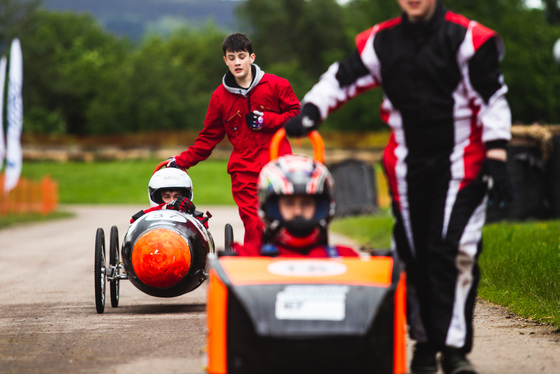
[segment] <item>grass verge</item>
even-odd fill
[[[129,161],[112,161],[91,163],[77,162],[28,162],[24,164],[22,175],[30,179],[39,180],[47,174],[59,184],[59,201],[63,204],[145,204],[149,207],[148,194],[148,183],[156,166],[162,160],[131,160]],[[231,182],[226,170],[227,161],[215,160],[206,160],[203,167],[194,167],[188,171],[194,185],[194,204],[207,204],[234,205],[231,193]]]
[[[551,324],[560,327],[560,221],[543,221],[539,222],[515,223],[497,223],[486,226],[483,231],[484,248],[480,261],[482,276],[479,294],[486,299],[509,308],[513,312],[524,317]]]
[[[483,230],[484,249],[480,258],[480,266],[482,271],[479,296],[492,302],[506,307],[517,315],[544,323],[553,325],[560,329],[560,221],[544,221],[542,222],[510,223],[498,223],[485,226]],[[367,216],[335,219],[330,229],[352,238],[362,245],[377,248],[387,248],[390,244],[392,217],[385,216]]]
[[[341,218],[335,218],[330,226],[333,231],[341,233],[356,241],[362,246],[366,248],[386,249],[391,247],[391,231],[393,224],[393,220],[388,210],[385,210],[377,215],[369,216],[361,216]]]

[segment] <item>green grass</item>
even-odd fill
[[[148,196],[148,182],[159,160],[134,160],[130,161],[114,161],[90,163],[78,162],[28,162],[23,165],[22,176],[35,180],[40,180],[43,176],[48,175],[59,184],[59,200],[61,204],[144,204],[149,205]],[[205,204],[234,205],[231,193],[231,182],[226,170],[227,161],[213,160],[207,160],[187,171],[193,180],[195,204]]]
[[[546,221],[542,222],[518,223],[499,223],[486,226],[483,232],[484,249],[480,261],[480,265],[483,273],[479,294],[483,297],[496,303],[506,306],[516,314],[539,321],[553,324],[560,327],[560,221]]]
[[[390,248],[391,244],[391,230],[393,225],[393,221],[389,211],[382,211],[379,215],[371,216],[361,216],[345,218],[336,218],[330,226],[331,230],[342,233],[358,242],[362,246],[366,248],[385,249]]]
[[[512,223],[498,223],[485,226],[483,230],[483,251],[479,261],[482,273],[479,291],[480,296],[494,303],[505,306],[518,315],[560,328],[560,221],[546,221],[542,222]],[[385,248],[390,245],[392,219],[384,215],[343,218],[335,220],[330,228],[354,239],[360,244],[368,247]]]

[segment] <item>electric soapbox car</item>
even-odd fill
[[[300,373],[382,373],[387,374],[406,373],[406,361],[405,272],[389,252],[350,258],[239,257],[232,251],[233,233],[231,226],[225,225],[225,250],[211,255],[207,302],[208,336],[206,355],[206,371],[213,374]],[[314,159],[322,161],[317,155],[317,147],[322,152],[322,140],[312,133],[311,138],[314,148]],[[271,148],[271,159],[276,159],[277,153],[274,144],[285,134],[275,134]]]
[[[209,216],[201,220],[194,216],[177,210],[156,210],[143,215],[130,225],[124,237],[120,253],[119,246],[118,230],[116,226],[111,227],[109,242],[109,265],[106,264],[105,234],[102,228],[97,229],[95,241],[95,250],[94,273],[96,311],[103,314],[105,307],[106,281],[109,280],[111,307],[117,307],[119,302],[119,280],[128,279],[136,288],[149,295],[159,297],[176,297],[192,291],[201,285],[208,278],[208,254],[214,253],[214,242],[211,234],[204,224]],[[162,162],[155,168],[155,173],[167,162]]]

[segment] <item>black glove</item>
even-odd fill
[[[507,169],[507,165],[505,161],[488,158],[486,162],[488,173],[491,177],[491,181],[489,185],[490,190],[489,195],[489,205],[491,206],[496,202],[500,208],[504,207],[506,203],[513,201],[514,195],[514,189]]]
[[[176,161],[175,157],[171,157],[167,159],[168,163],[167,163],[166,167],[171,168],[179,168],[179,167]]]
[[[264,120],[264,113],[256,110],[246,115],[246,122],[250,129],[256,131],[261,130],[263,126]]]
[[[179,198],[171,202],[166,205],[166,209],[174,210],[178,210],[189,214],[193,214],[195,211],[195,206],[192,202],[191,200],[186,197],[179,197]]]
[[[285,130],[287,135],[291,137],[301,137],[306,135],[310,132],[318,128],[321,119],[320,115],[319,110],[315,105],[310,103],[306,103],[303,107],[300,113],[296,116],[289,119],[284,125]]]

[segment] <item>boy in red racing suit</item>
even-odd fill
[[[224,76],[221,84],[212,94],[204,125],[193,145],[179,155],[172,158],[168,166],[177,165],[182,168],[187,169],[208,158],[217,144],[221,142],[226,134],[233,147],[226,171],[231,175],[232,195],[238,207],[240,217],[243,222],[245,231],[244,241],[248,243],[254,241],[254,248],[259,246],[263,226],[257,214],[257,196],[256,185],[260,170],[269,161],[269,145],[272,137],[285,121],[299,112],[300,103],[287,80],[274,75],[264,73],[254,62],[255,58],[251,42],[246,35],[237,33],[227,36],[222,45],[224,60],[229,70]],[[291,147],[285,139],[279,151],[280,155],[291,153]]]
[[[252,243],[241,245],[234,243],[233,249],[239,256],[253,256],[257,253],[263,256],[302,257],[357,257],[358,253],[348,246],[329,246],[327,235],[328,225],[335,213],[334,182],[327,168],[321,163],[315,161],[310,157],[302,155],[286,155],[272,161],[263,167],[258,179],[259,213],[265,224],[262,247],[258,248],[251,247]]]
[[[132,223],[145,214],[154,211],[166,209],[177,210],[193,215],[197,218],[208,228],[208,220],[211,216],[207,213],[208,218],[204,218],[203,213],[195,210],[195,206],[192,201],[193,195],[193,186],[192,181],[186,172],[178,168],[164,168],[154,173],[149,182],[148,193],[151,207],[145,210],[141,210],[131,217],[130,223]]]

